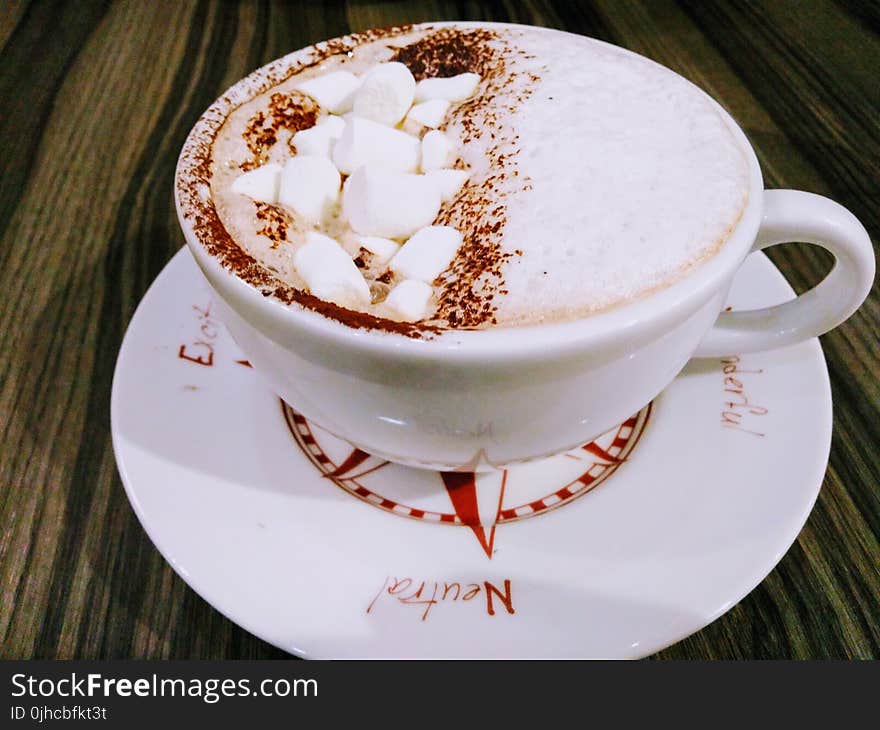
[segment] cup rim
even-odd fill
[[[738,123],[710,94],[673,70],[636,52],[593,38],[589,40],[649,62],[679,76],[710,101],[737,140],[749,166],[748,199],[737,224],[717,251],[672,283],[629,302],[574,319],[550,323],[490,327],[483,330],[448,329],[419,339],[392,332],[360,329],[294,303],[287,304],[258,290],[210,255],[184,213],[180,195],[180,177],[186,163],[184,157],[189,144],[216,118],[222,106],[242,87],[265,74],[270,66],[295,59],[315,46],[298,49],[263,66],[231,86],[199,117],[189,134],[180,155],[175,173],[174,200],[179,221],[188,245],[203,271],[223,278],[226,285],[220,296],[256,329],[271,332],[289,331],[312,335],[335,345],[373,354],[419,360],[440,358],[451,363],[493,360],[542,360],[555,355],[658,335],[686,317],[725,285],[750,251],[759,230],[763,207],[763,179],[755,151]],[[470,21],[431,21],[412,25],[413,29],[444,26],[525,28],[585,37],[565,31],[522,24]],[[267,320],[258,325],[243,312],[239,303],[264,315]]]

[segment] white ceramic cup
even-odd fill
[[[287,305],[267,297],[223,267],[202,245],[176,194],[178,216],[189,248],[221,303],[225,324],[254,367],[283,399],[309,419],[368,453],[411,466],[443,470],[485,470],[555,454],[581,445],[634,414],[661,392],[692,357],[724,356],[785,346],[825,333],[851,316],[867,295],[874,277],[874,254],[867,231],[849,211],[825,197],[793,190],[764,190],[759,164],[743,132],[724,110],[717,108],[748,154],[750,169],[749,202],[736,228],[717,254],[669,287],[620,307],[578,320],[544,325],[446,332],[432,339],[416,340],[401,335],[355,329],[297,305]],[[791,241],[820,245],[836,258],[832,271],[813,289],[782,305],[745,312],[720,313],[734,276],[748,253]],[[196,125],[190,138],[217,112],[216,102]]]

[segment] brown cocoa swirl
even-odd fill
[[[243,136],[252,157],[239,166],[244,170],[249,170],[266,163],[265,152],[277,142],[278,130],[285,129],[293,133],[315,126],[321,108],[312,98],[298,92],[287,94],[275,93],[270,96],[268,112],[258,111],[250,120]],[[292,153],[297,152],[288,141]]]
[[[285,210],[279,206],[260,202],[255,202],[256,214],[256,218],[262,222],[262,227],[256,231],[258,235],[264,236],[270,240],[272,248],[277,248],[281,243],[287,239],[287,231],[292,219]]]
[[[494,173],[480,184],[466,184],[455,199],[442,207],[436,223],[456,226],[465,240],[451,266],[434,281],[438,291],[438,312],[430,322],[402,322],[350,309],[325,301],[279,279],[236,243],[219,218],[210,193],[213,144],[228,115],[239,106],[297,74],[333,56],[348,53],[359,45],[412,32],[414,26],[396,26],[362,32],[319,43],[289,58],[278,59],[253,76],[248,98],[221,97],[204,115],[187,140],[181,154],[176,182],[180,210],[206,251],[232,273],[264,294],[290,306],[294,303],[354,328],[383,331],[418,339],[448,329],[474,329],[494,323],[494,297],[505,293],[501,266],[514,254],[502,252],[500,241],[505,221],[503,196],[495,189],[499,182],[515,176],[516,135],[502,133],[497,114],[515,111],[514,103],[529,95],[528,84],[503,109],[493,102],[497,93],[522,80],[509,70],[504,56],[516,52],[496,32],[486,29],[441,27],[412,43],[395,51],[394,59],[406,64],[417,79],[433,76],[450,76],[470,71],[482,76],[481,93],[453,110],[452,117],[465,131],[464,145],[476,136],[489,135],[493,143],[488,156]],[[310,127],[317,112],[308,101],[283,95],[270,104],[269,113],[256,121],[246,141],[254,159],[250,166],[259,165],[265,150],[277,141],[276,132],[282,127],[294,130]],[[283,240],[279,226],[284,219],[268,211],[265,235]]]
[[[522,251],[506,252],[502,250],[501,241],[506,221],[505,197],[511,191],[510,179],[519,177],[515,162],[518,151],[518,138],[509,126],[501,123],[498,116],[516,113],[516,105],[527,99],[538,77],[521,78],[522,74],[511,69],[509,61],[516,54],[527,57],[523,51],[514,48],[495,32],[484,29],[462,30],[444,27],[402,49],[392,59],[406,63],[416,79],[437,76],[449,76],[470,71],[481,75],[481,93],[452,110],[442,129],[456,122],[464,131],[461,143],[465,145],[478,138],[489,138],[486,155],[492,173],[480,182],[468,182],[454,199],[442,207],[436,223],[454,227],[462,233],[463,243],[452,263],[434,282],[437,292],[438,305],[435,320],[439,325],[456,329],[475,329],[497,323],[495,297],[505,294],[502,266]],[[520,186],[528,188],[528,181],[523,179]]]

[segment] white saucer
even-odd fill
[[[158,549],[194,590],[229,618],[274,645],[306,657],[638,657],[650,654],[702,628],[741,600],[775,566],[797,536],[817,496],[827,462],[831,431],[831,401],[827,371],[818,341],[730,362],[726,377],[719,361],[694,361],[650,407],[581,451],[479,477],[476,490],[470,475],[446,476],[387,464],[359,452],[297,416],[264,386],[212,313],[211,294],[187,251],[180,251],[150,288],[131,322],[118,359],[112,393],[112,432],[119,469],[133,508]],[[792,291],[766,257],[755,254],[742,270],[730,298],[738,309],[790,299]]]

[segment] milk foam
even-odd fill
[[[505,211],[496,242],[505,255],[493,293],[494,322],[502,326],[578,318],[637,298],[671,283],[718,250],[740,217],[748,194],[748,169],[745,154],[710,100],[696,88],[673,73],[646,60],[584,37],[537,29],[512,28],[496,32],[520,53],[511,56],[507,65],[521,82],[494,94],[497,122],[507,133],[493,137],[468,128],[467,121],[453,112],[444,130],[451,138],[467,142],[457,152],[474,185],[490,179],[495,171],[489,161],[498,157],[499,137],[513,170],[492,188]],[[289,91],[302,79],[341,69],[360,75],[391,56],[386,39],[356,48],[353,56],[332,57],[234,110],[214,143],[211,191],[220,219],[238,243],[282,281],[304,288],[293,267],[294,254],[310,227],[292,217],[287,223],[285,243],[257,233],[264,225],[251,201],[230,191],[249,153],[240,130],[272,93]],[[337,215],[324,229],[356,257],[360,245],[343,218]],[[264,162],[284,163],[290,156],[283,130]],[[397,47],[420,37],[427,31],[417,30],[389,40]],[[362,306],[361,311],[394,318],[381,303]],[[457,226],[456,211],[445,211],[436,222]],[[478,294],[491,285],[480,279],[472,287]],[[373,291],[391,287],[372,281]],[[442,285],[435,284],[435,294],[442,295]]]
[[[537,88],[518,110],[513,121],[520,138],[519,170],[530,180],[532,189],[508,198],[504,247],[524,251],[504,268],[506,295],[499,300],[498,321],[505,323],[571,318],[630,300],[673,281],[718,249],[738,220],[745,205],[748,187],[748,168],[743,151],[708,98],[683,78],[646,60],[582,37],[534,32],[520,40],[530,53],[547,61]]]

